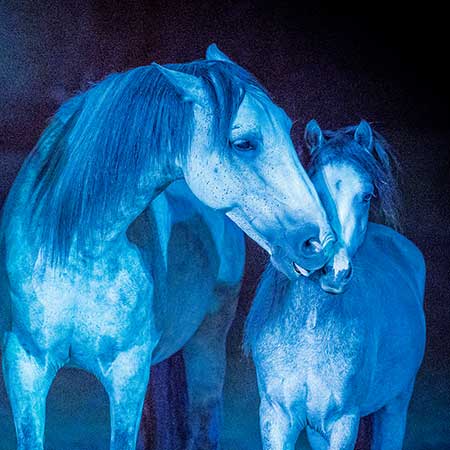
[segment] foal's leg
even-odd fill
[[[183,350],[188,391],[188,409],[189,441],[187,446],[188,450],[211,450],[219,448],[220,431],[222,424],[222,394],[226,364],[226,339],[229,328],[234,317],[237,301],[239,287],[220,286],[216,288],[215,293],[216,298],[211,300],[218,302],[220,306],[217,312],[206,317],[195,334],[186,345]]]
[[[110,404],[111,428],[111,441],[110,450],[135,450],[137,436],[150,370],[152,348],[148,345],[137,345],[125,351],[120,352],[106,370],[99,375],[100,380],[103,384],[109,396]]]
[[[271,400],[268,396],[261,393],[262,395],[260,406],[260,425],[263,450],[294,450],[297,439],[302,427],[300,423],[294,418],[291,412],[284,406]]]
[[[413,382],[410,387],[397,397],[392,400],[381,409],[373,414],[373,434],[371,450],[401,450],[403,443],[406,425],[407,412],[412,392]]]
[[[42,450],[44,443],[45,417],[46,400],[49,389],[57,371],[57,366],[53,362],[48,354],[37,355],[29,349],[25,349],[15,333],[10,332],[7,336],[3,354],[3,370],[5,382],[12,409],[16,431],[18,450]]]

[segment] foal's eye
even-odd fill
[[[368,203],[372,199],[373,195],[372,193],[368,193],[364,194],[362,198],[363,202]]]
[[[256,144],[251,141],[247,139],[237,139],[231,143],[232,147],[237,150],[241,152],[246,152],[256,150],[257,146]]]

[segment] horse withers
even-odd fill
[[[263,275],[246,326],[246,347],[251,350],[256,367],[261,400],[260,419],[263,448],[267,450],[293,450],[299,433],[306,428],[309,441],[313,449],[347,450],[354,449],[360,417],[373,414],[373,434],[372,449],[398,450],[402,448],[408,407],[417,371],[423,356],[425,340],[425,327],[423,307],[425,268],[421,252],[406,238],[387,226],[369,222],[369,211],[391,223],[396,221],[396,188],[386,143],[378,133],[374,135],[368,122],[334,132],[322,132],[316,122],[308,123],[305,135],[311,154],[309,173],[323,203],[337,238],[335,254],[323,269],[315,274],[292,282],[269,266]]]

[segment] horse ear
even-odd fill
[[[369,123],[364,120],[362,120],[356,129],[354,135],[354,140],[360,145],[370,151],[372,149],[373,137],[373,133]]]
[[[316,120],[312,119],[308,123],[305,130],[304,139],[309,150],[311,154],[319,147],[321,146],[324,140],[323,134],[321,129],[319,125]]]
[[[156,63],[151,64],[158,69],[161,73],[172,85],[182,97],[184,101],[192,102],[200,104],[203,104],[204,92],[203,84],[200,78],[193,75],[188,74],[164,67]]]
[[[224,61],[225,62],[234,63],[231,59],[220,50],[215,43],[209,45],[206,51],[206,60]]]

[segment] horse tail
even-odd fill
[[[259,335],[260,331],[271,315],[274,314],[279,306],[289,284],[288,278],[283,274],[275,269],[273,265],[269,263],[264,271],[258,284],[255,296],[253,301],[252,306],[245,323],[243,348],[244,352],[247,356],[251,353],[254,344]]]

